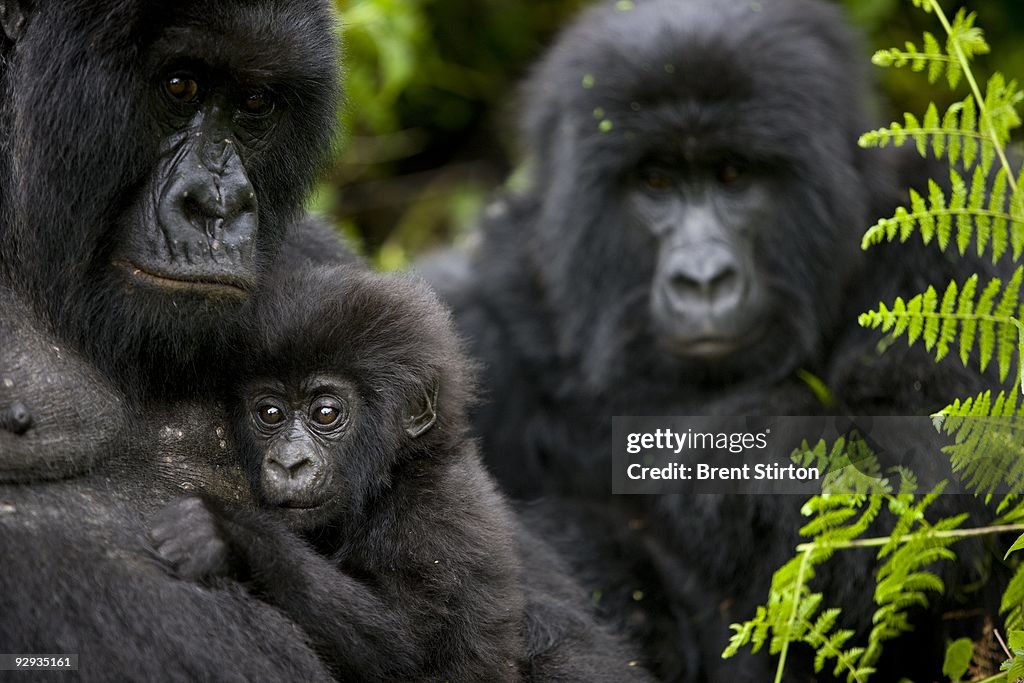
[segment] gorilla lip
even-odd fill
[[[295,501],[287,501],[279,505],[279,507],[290,509],[303,510],[314,509],[312,508],[320,507],[320,503],[310,503]]]
[[[672,353],[682,356],[713,359],[720,358],[738,351],[754,343],[759,335],[752,334],[741,337],[720,337],[678,338],[661,338],[661,345]]]
[[[161,289],[167,289],[181,291],[189,291],[213,295],[217,294],[234,298],[243,298],[248,296],[248,289],[236,280],[233,279],[229,281],[216,279],[212,277],[208,280],[175,278],[150,272],[138,265],[125,261],[115,261],[114,265],[126,271],[135,279]]]

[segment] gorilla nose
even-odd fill
[[[229,243],[251,236],[254,230],[256,217],[254,192],[247,182],[242,183],[232,182],[231,176],[223,176],[210,180],[200,180],[186,185],[180,196],[176,212],[183,223],[201,230],[214,239],[220,239]]]
[[[198,161],[198,154],[191,154],[178,168],[179,175],[170,185],[161,201],[161,220],[173,239],[181,241],[193,241],[204,235],[214,252],[222,245],[236,248],[250,243],[254,238],[257,226],[257,203],[254,190],[236,154],[229,155],[215,168]]]
[[[729,249],[716,243],[685,249],[677,249],[667,265],[667,292],[674,305],[684,309],[694,305],[709,305],[715,308],[728,308],[739,302],[742,286],[742,280],[737,262]]]
[[[307,491],[316,484],[320,469],[311,457],[285,452],[270,456],[264,461],[263,474],[264,482],[268,487],[281,491],[291,490],[298,491]]]

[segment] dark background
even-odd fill
[[[585,0],[335,0],[341,15],[347,102],[336,158],[312,203],[312,209],[329,217],[375,265],[385,269],[401,268],[422,251],[461,240],[490,191],[514,177],[515,109],[518,83],[564,24],[590,2]],[[909,71],[870,67],[870,54],[877,49],[903,45],[908,39],[920,46],[922,31],[928,30],[943,40],[937,19],[914,8],[909,0],[835,0],[846,6],[852,20],[866,33],[865,62],[880,82],[879,126],[910,111],[920,115],[932,98],[942,105],[955,99],[942,82],[931,87],[923,76]],[[981,80],[995,68],[1011,79],[1024,79],[1024,0],[969,0],[993,50],[976,61]],[[965,3],[943,0],[944,11],[951,16]],[[962,84],[958,99],[967,95]]]

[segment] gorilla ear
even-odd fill
[[[436,407],[439,390],[439,380],[435,378],[428,387],[423,390],[423,394],[410,408],[411,415],[404,422],[404,430],[411,438],[416,439],[430,430],[436,422],[437,418]]]
[[[0,27],[9,39],[15,42],[22,37],[28,21],[32,0],[0,0]]]

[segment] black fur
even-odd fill
[[[596,681],[648,680],[612,634],[594,622],[586,593],[567,578],[554,553],[519,527],[465,434],[470,377],[446,313],[423,285],[354,268],[320,268],[272,282],[250,317],[244,368],[236,391],[234,427],[250,479],[266,510],[253,513],[186,498],[163,511],[152,533],[157,549],[183,578],[210,581],[227,574],[246,581],[251,590],[302,626],[336,675],[346,680],[581,680]],[[325,426],[314,422],[320,408],[330,406],[334,420]],[[272,424],[262,411],[273,410]]]
[[[314,645],[340,679],[351,680],[516,680],[522,607],[509,513],[463,433],[468,378],[443,309],[412,284],[352,269],[311,271],[273,283],[252,314],[243,383],[235,400],[234,428],[253,487],[273,513],[222,511],[214,518],[193,498],[170,507],[152,532],[159,550],[187,579],[228,571],[251,582],[253,591],[286,613],[312,636]],[[283,492],[263,477],[269,458],[298,443],[323,469]],[[402,424],[437,382],[436,423],[416,439],[406,433]],[[305,415],[326,391],[341,408],[333,430],[317,431]],[[273,403],[287,415],[273,431],[258,420],[259,407]],[[196,532],[216,524],[211,534]]]
[[[148,191],[172,122],[153,106],[155,82],[167,65],[201,60],[217,74],[280,89],[282,115],[266,145],[245,155],[245,168],[259,201],[258,257],[263,261],[278,247],[328,148],[336,105],[336,64],[333,25],[321,2],[279,2],[258,9],[241,4],[210,7],[208,3],[34,2],[26,33],[11,50],[5,74],[4,151],[11,168],[4,191],[2,247],[6,268],[49,319],[59,321],[60,331],[109,374],[121,376],[132,389],[170,382],[167,365],[189,372],[177,380],[194,380],[221,360],[210,351],[224,345],[209,342],[212,331],[230,331],[238,312],[215,302],[149,295],[144,288],[131,288],[109,264],[120,245],[132,239],[129,213],[137,195]]]
[[[200,589],[175,579],[146,549],[147,517],[172,499],[192,490],[243,506],[251,499],[237,462],[226,413],[217,393],[243,317],[240,290],[263,278],[286,239],[301,243],[316,227],[298,221],[301,203],[329,146],[338,98],[336,36],[328,2],[308,0],[247,3],[6,0],[0,36],[0,283],[5,290],[0,310],[0,408],[21,401],[34,418],[22,435],[0,428],[0,554],[5,558],[0,587],[0,642],[9,652],[81,654],[81,679],[325,680],[330,677],[302,631],[279,612],[232,584]],[[206,295],[204,286],[165,289],[132,281],[133,274],[112,264],[125,251],[146,258],[141,239],[158,227],[137,213],[179,180],[209,195],[203,174],[220,174],[241,189],[251,185],[252,197],[237,192],[238,207],[200,207],[204,197],[178,193],[173,220],[207,220],[211,231],[222,230],[216,220],[240,220],[250,254],[232,296]],[[182,168],[182,176],[160,177],[168,147],[181,144],[183,159],[201,146],[187,136],[214,128],[191,129],[159,99],[171,66],[201,70],[210,93],[239,96],[263,86],[271,88],[277,109],[259,125],[239,114],[225,124],[237,135],[222,149],[228,168]],[[186,279],[208,270],[219,277],[235,276],[205,254],[178,255],[165,266]]]
[[[431,265],[437,288],[454,308],[457,322],[486,368],[487,401],[474,415],[488,463],[506,490],[525,498],[548,496],[534,524],[569,550],[581,578],[600,591],[606,613],[630,627],[647,647],[647,661],[666,680],[770,680],[773,665],[763,656],[721,661],[730,623],[746,619],[767,595],[771,572],[792,554],[800,524],[799,499],[782,497],[676,496],[608,498],[611,472],[611,415],[787,414],[919,414],[939,409],[955,397],[971,395],[986,385],[982,378],[951,363],[936,367],[923,351],[898,348],[879,356],[876,334],[858,328],[855,316],[878,302],[990,268],[969,259],[958,262],[931,249],[897,245],[860,253],[860,235],[879,216],[890,215],[908,183],[920,181],[925,166],[898,152],[860,151],[855,140],[869,125],[863,51],[835,7],[809,0],[639,0],[626,12],[604,1],[566,31],[532,75],[524,92],[522,148],[530,172],[528,187],[495,202],[486,213],[480,243],[461,264]],[[765,331],[730,353],[670,352],[654,320],[653,288],[658,285],[659,245],[629,202],[652,159],[675,175],[693,212],[698,209],[691,182],[707,170],[732,184],[737,165],[750,184],[710,190],[728,207],[755,190],[756,211],[713,214],[721,233],[752,255],[750,269],[737,271],[755,285]],[[916,655],[884,662],[879,681],[915,674],[939,676],[944,634],[960,627],[933,614],[919,622],[915,639],[893,647]],[[854,626],[870,625],[869,558],[839,566],[824,580]],[[837,403],[824,407],[797,374],[803,369],[825,380]],[[807,662],[794,655],[790,680],[811,679]],[[733,215],[758,219],[732,224]],[[951,498],[946,507],[968,505]]]

